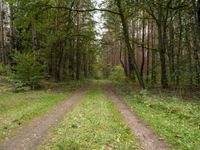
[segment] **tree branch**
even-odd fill
[[[69,7],[61,6],[59,7],[48,5],[43,6],[47,8],[45,9],[62,9],[78,12],[84,12],[82,13],[87,12],[100,11],[104,12],[108,12],[113,14],[120,15],[120,14],[121,13],[117,12],[111,10],[105,9],[101,8],[103,9],[98,8],[84,9],[74,9]]]

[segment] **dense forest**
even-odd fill
[[[126,1],[117,0],[113,1],[111,0],[103,2],[100,6],[96,6],[95,3],[89,0],[70,0],[66,1],[58,0],[38,0],[34,1],[20,0],[1,0],[0,25],[0,59],[2,66],[8,66],[16,74],[16,80],[22,75],[24,79],[23,70],[27,73],[29,67],[30,75],[26,80],[40,78],[45,74],[56,81],[60,81],[68,79],[79,80],[84,78],[93,77],[98,72],[103,70],[104,77],[108,77],[115,68],[120,65],[126,77],[134,81],[138,80],[140,85],[145,89],[145,85],[160,85],[164,88],[170,87],[199,86],[200,82],[200,16],[199,1],[193,0],[168,0],[156,1],[146,0],[136,1],[132,0]],[[104,20],[104,32],[99,34],[96,30],[96,23],[93,16],[98,11],[102,12]],[[40,66],[38,70],[30,67],[35,65]],[[34,72],[36,77],[33,77]]]
[[[68,79],[78,80],[84,77],[85,78],[90,77],[93,71],[92,65],[96,63],[96,56],[99,52],[98,43],[95,39],[95,24],[92,18],[92,14],[88,12],[82,13],[78,11],[73,11],[69,9],[89,9],[93,7],[92,3],[88,1],[32,1],[23,0],[25,1],[11,1],[7,2],[3,1],[1,4],[1,38],[0,42],[1,48],[1,63],[10,67],[12,72],[14,72],[16,80],[22,80],[27,83],[30,82],[31,84],[38,79],[48,76],[56,81],[60,81]],[[68,8],[63,8],[63,6],[70,7]]]
[[[170,86],[176,86],[176,87],[192,85],[199,85],[199,26],[200,18],[199,1],[187,1],[181,0],[177,1],[173,0],[153,1],[143,0],[141,1],[130,1],[122,2],[124,1],[109,2],[108,6],[113,6],[110,8],[119,12],[119,16],[108,14],[106,16],[106,26],[108,30],[104,37],[109,43],[106,48],[111,57],[107,58],[107,61],[112,60],[111,64],[116,64],[121,63],[123,67],[126,76],[133,80],[136,75],[142,85],[145,83],[155,84],[161,80],[161,84],[163,88]]]

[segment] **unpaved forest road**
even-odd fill
[[[170,150],[169,146],[160,138],[158,134],[157,134],[151,129],[144,124],[145,123],[140,120],[131,110],[115,93],[112,88],[108,85],[104,85],[103,87],[108,96],[110,97],[117,106],[123,117],[128,126],[137,137],[140,143],[141,147],[142,150]]]
[[[8,138],[2,143],[0,145],[0,150],[31,150],[35,148],[41,143],[43,138],[46,134],[49,128],[53,126],[55,124],[61,119],[62,119],[66,112],[68,112],[77,102],[81,100],[82,96],[92,87],[90,86],[88,86],[84,88],[79,90],[70,98],[65,101],[59,105],[54,109],[47,114],[36,119],[34,119],[27,125],[25,125],[18,129],[17,130],[15,133]]]
[[[78,91],[73,95],[73,96],[59,105],[54,109],[47,114],[38,118],[34,119],[29,123],[16,130],[17,131],[13,134],[2,143],[0,143],[0,150],[32,150],[36,148],[42,143],[43,139],[47,133],[48,129],[54,125],[60,120],[61,120],[66,113],[78,102],[79,102],[84,94],[91,89],[92,86],[88,86]],[[128,126],[137,137],[140,143],[141,147],[140,149],[147,150],[170,150],[169,146],[151,129],[144,124],[131,110],[131,109],[127,107],[125,103],[118,97],[110,86],[103,84],[103,87],[107,95],[110,96],[113,101],[117,106],[123,117]]]

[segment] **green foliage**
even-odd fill
[[[23,90],[25,86],[26,87],[30,87],[33,89],[37,88],[37,85],[38,87],[40,81],[46,77],[46,65],[44,61],[43,61],[40,53],[38,52],[26,52],[22,53],[16,52],[13,58],[16,64],[16,65],[14,68],[15,71],[12,76],[12,81],[17,90]]]
[[[102,71],[103,69],[103,65],[101,64],[94,64],[93,67],[93,75],[94,79],[99,80],[99,79],[103,79],[103,75]]]
[[[124,71],[121,65],[115,67],[113,67],[115,68],[111,71],[109,79],[110,78],[111,80],[118,81],[124,81],[126,78],[124,74]]]
[[[10,73],[10,69],[9,66],[6,66],[2,64],[0,64],[0,75],[8,75]]]
[[[0,64],[0,75],[4,74],[6,71],[4,66],[2,65],[4,64]]]
[[[22,51],[29,49],[33,49],[33,51],[37,51],[39,49],[43,49],[46,54],[45,57],[45,61],[47,62],[49,70],[52,70],[48,73],[54,80],[59,81],[67,79],[74,79],[75,70],[79,70],[79,75],[81,78],[90,76],[92,72],[92,68],[91,65],[96,62],[97,44],[94,40],[96,35],[95,28],[95,24],[91,15],[88,11],[79,17],[80,24],[84,24],[84,27],[81,26],[77,28],[74,21],[77,19],[76,12],[72,11],[61,11],[57,12],[57,10],[47,8],[50,6],[54,6],[58,5],[57,1],[41,0],[8,0],[15,6],[24,9],[17,9],[13,12],[16,19],[13,20],[14,26],[16,30],[15,38],[19,41],[17,46],[17,50]],[[66,6],[73,7],[77,9],[79,1],[74,1],[70,0],[66,1],[63,0],[59,2],[59,6]],[[93,4],[90,0],[84,1],[80,3],[84,3],[84,9],[92,8]],[[79,58],[76,59],[75,55],[77,51],[77,44],[72,44],[78,37],[79,43],[80,51],[78,51]],[[33,42],[33,29],[35,32],[35,42]]]

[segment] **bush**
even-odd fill
[[[38,87],[40,80],[44,79],[46,76],[46,66],[39,52],[26,52],[22,53],[16,52],[13,58],[16,64],[14,68],[15,71],[14,72],[12,75],[12,81],[16,89],[24,89],[24,86],[25,87],[29,87],[32,89],[34,89]],[[28,88],[25,88],[26,89]]]
[[[110,77],[108,77],[112,80],[117,81],[124,81],[126,79],[123,68],[120,66],[116,66],[110,74]]]
[[[103,69],[103,65],[101,64],[94,64],[93,67],[93,76],[95,80],[98,80],[103,79],[103,75],[102,71]]]
[[[0,65],[0,75],[4,74],[5,72],[5,68],[1,63]]]
[[[10,70],[9,66],[8,66],[1,64],[0,65],[0,75],[4,76],[9,74]]]

